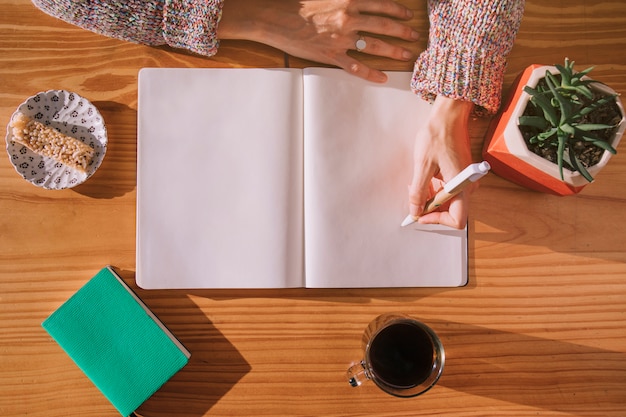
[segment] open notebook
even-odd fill
[[[430,112],[430,105],[409,91],[410,72],[390,72],[388,83],[381,85],[361,80],[338,69],[146,69],[139,73],[137,211],[137,284],[144,288],[195,288],[382,287],[461,286],[467,283],[467,231],[415,225],[401,229],[400,224],[408,212],[407,187],[412,175],[412,152],[415,133]]]

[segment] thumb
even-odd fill
[[[426,200],[421,197],[418,193],[413,192],[412,185],[408,185],[409,201],[409,212],[412,217],[417,217],[423,212]]]
[[[409,202],[409,212],[411,216],[416,217],[422,215],[426,203],[432,194],[432,183],[431,181],[432,175],[423,171],[416,170],[413,176],[412,183],[408,186]]]

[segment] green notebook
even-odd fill
[[[135,410],[188,362],[190,353],[171,333],[112,269],[108,266],[103,269],[42,323],[43,327],[110,401],[123,416],[128,416]]]

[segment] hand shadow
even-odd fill
[[[185,293],[176,291],[142,290],[136,286],[133,271],[118,271],[125,281],[154,313],[191,353],[189,363],[175,375],[137,410],[137,416],[163,415],[203,416],[244,376],[251,370],[250,366],[237,350],[209,320]]]
[[[446,354],[446,362],[439,385],[472,395],[486,397],[501,401],[539,408],[552,411],[577,414],[587,412],[602,414],[603,406],[607,412],[624,406],[623,382],[626,377],[626,353],[528,335],[497,330],[461,323],[432,320],[429,323],[441,338]],[[587,343],[594,343],[592,338]]]

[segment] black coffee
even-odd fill
[[[372,342],[369,351],[369,358],[372,369],[377,378],[388,385],[400,388],[410,388],[418,385],[426,380],[432,371],[434,358],[434,348],[431,339],[423,329],[411,323],[396,323],[380,331]]]

